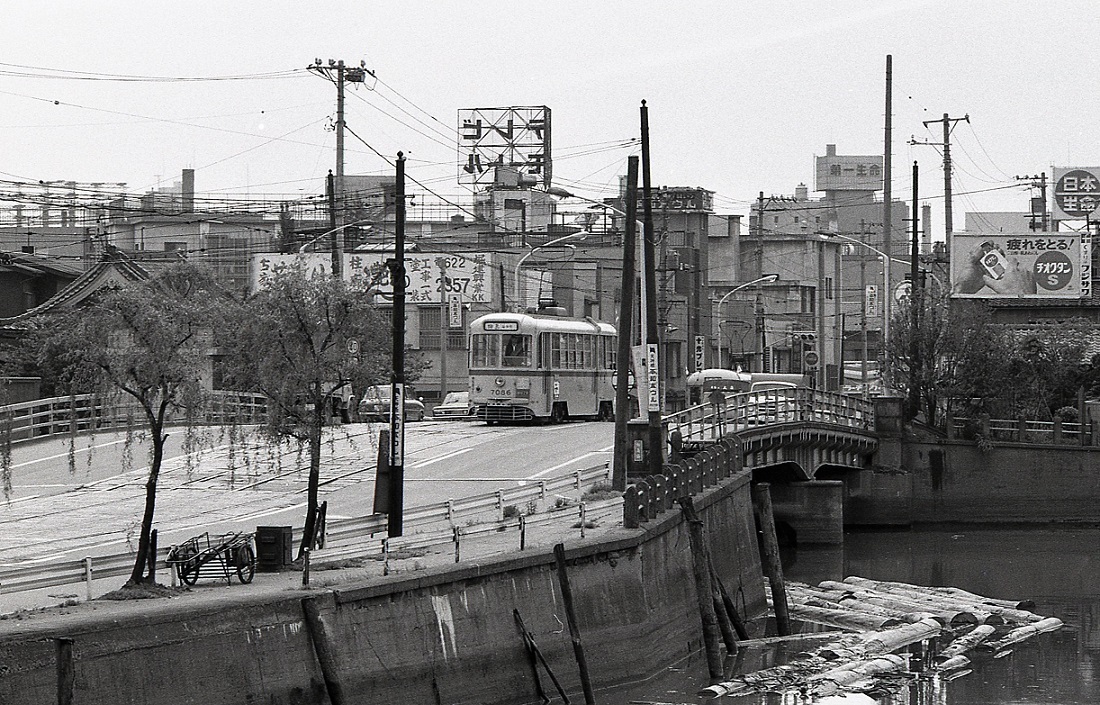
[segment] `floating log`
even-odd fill
[[[957,638],[945,647],[940,650],[939,657],[948,660],[976,647],[994,634],[994,628],[989,625],[979,625],[970,632]]]
[[[930,612],[951,626],[959,626],[980,623],[984,620],[991,620],[996,624],[1004,621],[987,612],[977,614],[972,610],[946,604],[937,604],[932,601],[924,601],[897,594],[880,593],[848,585],[851,596],[869,603],[904,612]],[[846,584],[833,581],[822,581],[821,586],[835,588]]]
[[[891,654],[875,657],[875,658],[848,664],[811,677],[809,682],[828,681],[840,687],[852,684],[872,676],[901,670],[905,664],[905,659],[899,655]]]
[[[791,615],[804,620],[839,628],[855,631],[872,629],[876,630],[898,625],[901,621],[895,618],[871,615],[852,610],[840,608],[831,608],[822,606],[796,603],[792,603],[788,608]]]
[[[988,612],[999,616],[1006,622],[1026,624],[1043,618],[1031,612],[1015,606],[1024,603],[989,598],[953,588],[926,587],[886,581],[877,581],[850,575],[842,582],[874,591],[909,596],[915,599],[950,605],[954,608],[966,609],[975,613]]]
[[[976,594],[956,587],[944,586],[922,586],[886,581],[881,582],[930,592],[934,594],[948,596],[959,600],[972,601],[982,604],[996,606],[1024,611],[1029,611],[1035,608],[1035,602],[1029,599],[1019,601],[993,598]]]
[[[1054,617],[1048,617],[1037,622],[1013,629],[1001,639],[981,645],[981,649],[998,651],[1009,645],[1016,643],[1045,632],[1057,630],[1063,626],[1062,620]]]
[[[878,654],[884,654],[925,639],[938,635],[942,630],[940,623],[933,619],[927,619],[911,624],[904,624],[880,631],[857,635],[854,642],[841,641],[822,648],[817,652],[826,658],[849,658],[853,656],[861,658]]]
[[[938,671],[948,671],[966,667],[970,664],[970,659],[962,655],[956,655],[940,663],[936,667]]]

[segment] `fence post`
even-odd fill
[[[639,524],[639,504],[638,489],[636,485],[629,485],[624,493],[623,516],[623,520],[624,528],[633,529],[638,528]]]
[[[461,529],[457,526],[453,528],[454,556],[455,556],[454,561],[456,563],[460,562],[460,543]]]
[[[497,490],[495,494],[496,495],[496,499],[497,521],[503,521],[504,517],[504,499],[502,490]]]
[[[526,528],[526,518],[524,514],[520,514],[519,519],[520,541],[519,551],[525,550]],[[625,516],[624,518],[624,526],[625,524]]]
[[[581,472],[578,470],[574,472],[574,488],[580,491],[581,487]]]
[[[1026,441],[1027,420],[1022,416],[1017,417],[1017,442],[1022,443]]]
[[[584,502],[581,502],[579,506],[580,518],[580,538],[585,539],[586,507]]]
[[[1063,431],[1062,424],[1062,417],[1056,413],[1053,418],[1052,439],[1052,443],[1059,444],[1062,442]]]

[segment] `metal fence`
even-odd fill
[[[386,536],[387,516],[383,514],[328,521],[320,544],[326,548],[316,554],[331,558],[381,554],[388,551],[421,549],[452,543],[459,547],[462,538],[509,530],[523,531],[526,527],[549,524],[570,515],[583,517],[579,530],[582,534],[587,521],[619,515],[623,499],[616,498],[589,505],[565,503],[554,511],[524,514],[521,510],[530,502],[549,499],[553,493],[568,489],[579,491],[610,480],[611,470],[605,463],[554,478],[531,482],[527,485],[411,508],[404,513],[403,520],[410,535],[392,539]],[[91,600],[92,580],[129,575],[134,566],[135,551],[117,553],[79,559],[43,560],[27,564],[0,566],[0,593],[12,593],[85,582]],[[156,564],[158,570],[165,569],[170,546],[158,550]],[[291,530],[295,546],[302,540],[302,527]]]
[[[983,444],[1004,443],[1095,446],[1100,446],[1100,420],[1089,423],[1066,422],[1057,417],[1050,421],[1044,421],[1024,419],[994,419],[984,415],[975,418],[947,416],[945,423],[948,440],[972,440]]]

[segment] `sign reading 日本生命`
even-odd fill
[[[1100,167],[1079,168],[1054,168],[1053,216],[1054,220],[1076,220],[1095,216],[1100,208]]]

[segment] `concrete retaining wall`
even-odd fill
[[[1089,523],[1100,522],[1100,447],[999,443],[984,451],[976,443],[963,441],[915,442],[906,440],[901,447],[901,462],[899,468],[866,470],[846,479],[845,521],[849,524],[970,523]]]
[[[228,606],[185,607],[168,600],[142,601],[124,618],[108,620],[78,616],[0,623],[0,703],[51,705],[57,702],[56,638],[73,639],[76,702],[82,705],[221,703],[263,702],[273,705],[319,705],[330,702],[315,647],[303,615],[302,599],[312,599],[319,610],[333,669],[328,687],[342,692],[344,703],[511,703],[536,701],[533,677],[512,612],[517,609],[558,677],[579,699],[578,676],[552,552],[544,550],[511,555],[491,562],[425,570],[400,579],[384,578],[337,590],[290,591],[278,598],[239,600]],[[700,619],[695,599],[687,530],[677,512],[670,512],[634,531],[619,530],[601,538],[566,543],[568,573],[593,684],[598,689],[643,678],[702,647]],[[746,618],[759,618],[766,610],[747,473],[741,473],[695,499],[695,506],[706,526],[715,567]],[[544,687],[553,688],[543,672]]]

